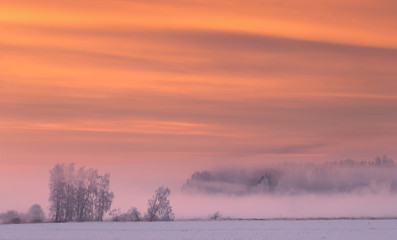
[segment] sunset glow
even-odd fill
[[[97,0],[93,1],[3,0],[0,9],[0,187],[3,197],[0,211],[13,208],[26,210],[35,201],[47,207],[49,170],[55,163],[74,162],[80,166],[90,166],[111,174],[115,198],[114,205],[126,208],[131,204],[145,206],[147,198],[157,186],[167,185],[176,193],[193,171],[227,167],[250,168],[264,164],[337,161],[348,158],[368,161],[385,154],[397,160],[397,2],[393,0],[377,1],[368,0],[324,1],[305,0],[299,1],[174,0],[150,1]],[[28,198],[23,197],[26,191],[32,192]]]

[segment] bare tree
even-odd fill
[[[153,198],[148,201],[148,206],[147,217],[148,221],[173,221],[175,217],[169,202],[168,198],[170,194],[170,192],[169,188],[166,188],[162,186],[157,189]]]
[[[210,215],[209,215],[208,219],[211,220],[222,220],[222,216],[220,212],[218,211],[216,211],[216,212]]]

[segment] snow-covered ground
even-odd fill
[[[150,223],[146,222],[134,223],[117,223],[111,222],[89,223],[31,224],[9,225],[0,225],[0,240],[86,240],[109,240],[116,239],[120,240],[143,239],[170,239],[174,240],[183,239],[204,239],[208,240],[215,239],[219,240],[226,239],[273,239],[292,240],[290,239],[320,240],[324,239],[353,240],[357,239],[362,240],[393,240],[397,239],[397,220],[278,220],[250,221],[193,221],[159,222]]]

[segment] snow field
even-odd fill
[[[28,224],[12,225],[0,225],[0,240],[113,240],[125,240],[138,239],[145,240],[164,239],[169,240],[190,239],[223,240],[242,239],[246,240],[253,239],[269,239],[296,240],[300,239],[309,240],[325,240],[330,239],[345,240],[371,240],[375,239],[380,240],[393,240],[397,239],[397,220],[259,220],[257,221],[245,220],[243,221],[186,221],[164,222],[101,222],[67,223]]]

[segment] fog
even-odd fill
[[[397,193],[397,168],[392,159],[390,159],[385,156],[383,158],[377,157],[374,161],[368,162],[358,162],[348,159],[337,162],[330,162],[319,164],[291,164],[287,163],[255,169],[226,169],[210,171],[196,171],[192,175],[185,183],[182,187],[182,191],[188,193],[218,194],[235,195],[250,195],[254,194],[277,195],[321,194],[350,193],[373,193],[384,192]]]
[[[255,218],[259,219],[272,218],[369,218],[397,217],[397,207],[396,209],[397,196],[386,192],[376,194],[370,193],[357,194],[359,193],[326,195],[304,194],[291,196],[269,195],[262,196],[258,195],[242,196],[208,195],[197,195],[175,194],[171,197],[171,203],[178,219],[193,219],[200,218],[205,219],[216,212],[219,211],[223,218]]]
[[[142,214],[146,213],[148,200],[151,199],[157,187],[162,186],[171,188],[170,202],[175,214],[176,219],[194,219],[199,218],[206,219],[210,215],[219,211],[224,218],[305,218],[370,217],[397,217],[397,164],[387,157],[379,157],[372,161],[366,162],[347,160],[335,162],[311,163],[268,163],[262,165],[246,162],[246,166],[239,164],[229,168],[199,164],[182,167],[171,173],[154,164],[138,165],[134,168],[126,168],[122,171],[114,166],[89,165],[102,170],[107,169],[111,174],[111,189],[116,194],[111,209],[121,208],[122,212],[126,212],[132,207],[136,207]],[[9,194],[2,196],[3,203],[0,207],[0,213],[15,209],[25,213],[31,205],[36,202],[40,204],[48,217],[50,205],[48,201],[48,167],[41,167],[25,175],[25,179],[29,179],[29,184],[25,184],[19,188],[3,183],[3,190]],[[15,181],[10,175],[7,182]],[[28,191],[20,191],[26,187]],[[149,170],[154,174],[147,174]],[[105,220],[111,218],[106,215]],[[42,178],[37,177],[38,173]]]
[[[219,211],[224,218],[326,218],[352,217],[356,218],[365,217],[397,217],[397,209],[394,205],[397,201],[397,167],[392,160],[385,156],[369,162],[359,162],[349,159],[337,162],[329,162],[318,164],[298,164],[286,163],[253,169],[237,169],[233,168],[201,171],[196,171],[183,185],[180,192],[175,194],[172,199],[176,215],[182,218],[205,218]]]

